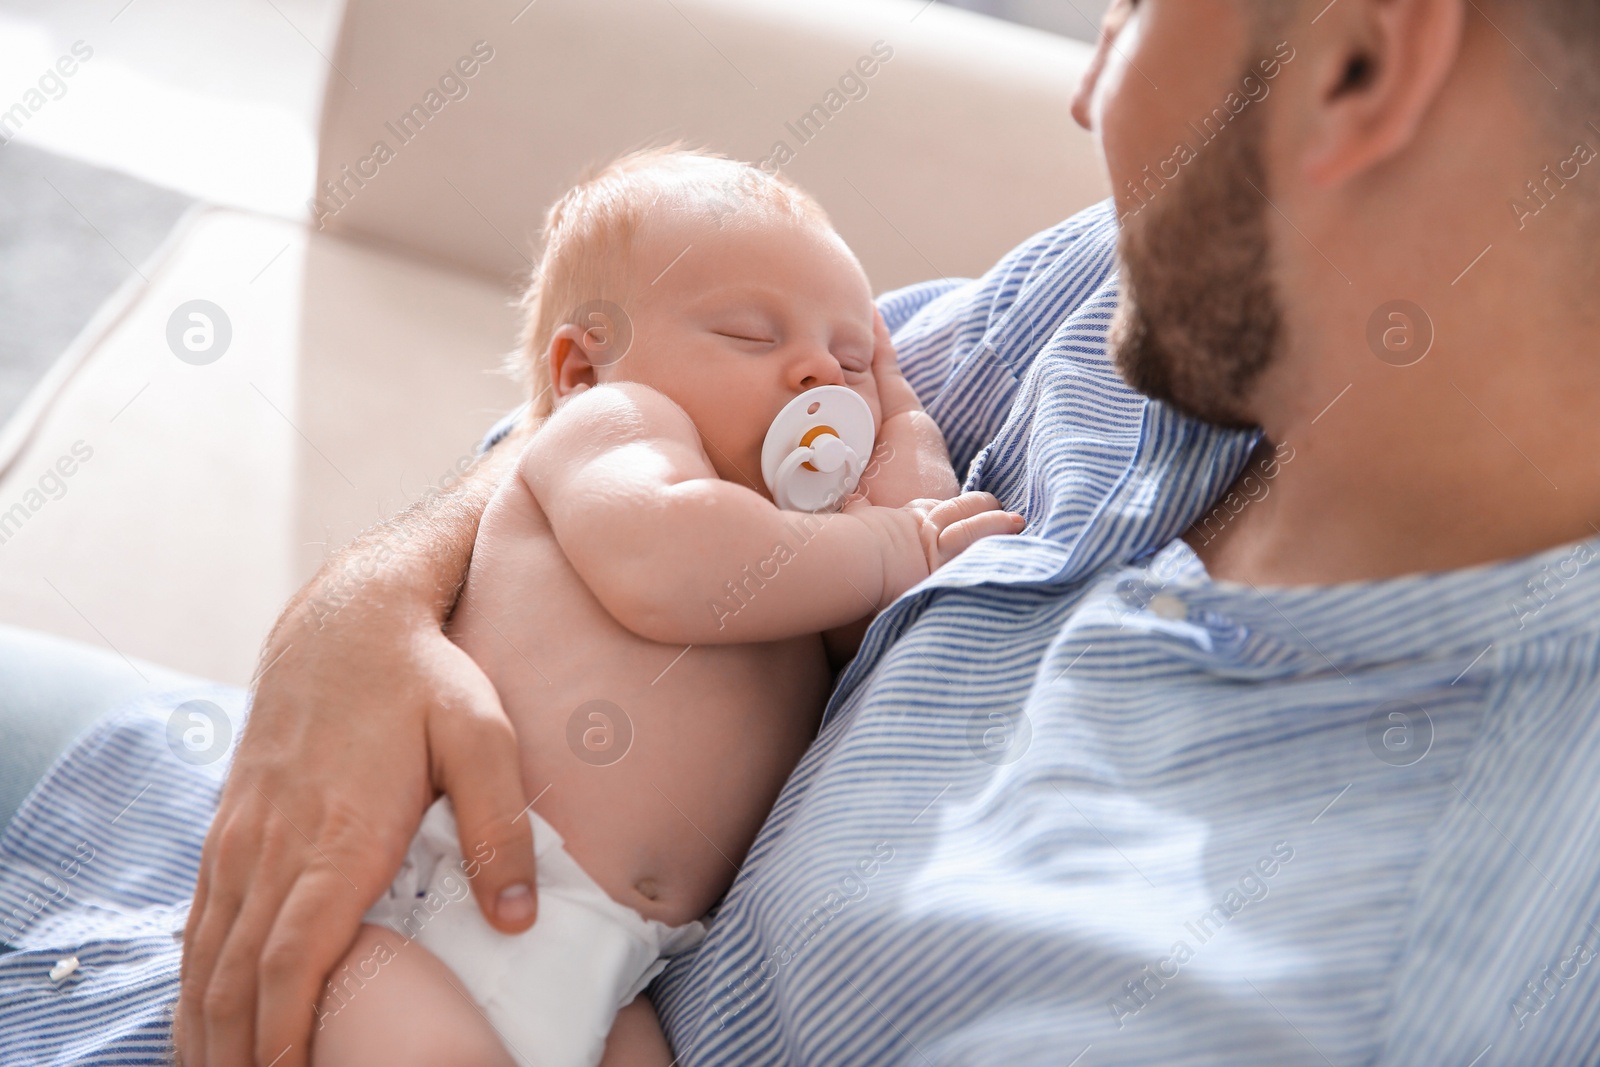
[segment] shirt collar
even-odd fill
[[[1566,544],[1523,558],[1450,571],[1325,586],[1277,587],[1213,580],[1188,544],[1178,538],[1139,568],[1140,598],[1151,612],[1217,629],[1241,628],[1282,648],[1298,650],[1310,662],[1341,667],[1435,656],[1479,655],[1494,646],[1505,647],[1600,628],[1600,537]]]

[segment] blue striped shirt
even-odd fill
[[[1211,580],[1179,534],[1197,519],[1224,526],[1243,503],[1225,496],[1256,438],[1204,426],[1129,391],[1105,356],[1105,334],[1116,303],[1114,215],[1102,206],[1030,240],[979,281],[928,283],[883,299],[908,376],[947,435],[958,470],[1030,520],[1022,537],[984,541],[884,612],[840,681],[818,739],[790,780],[699,949],[675,961],[652,991],[683,1064],[1355,1064],[1564,1065],[1596,1062],[1600,1043],[1600,838],[1597,601],[1600,540],[1467,571],[1319,588],[1268,589]],[[16,953],[0,958],[0,1063],[47,1062],[69,1048],[98,1062],[150,1062],[175,985],[180,927],[216,776],[173,759],[164,733],[167,702],[110,720],[59,765],[0,841],[0,909],[24,916]],[[42,879],[83,840],[98,850],[54,902]],[[68,952],[83,962],[62,984],[44,973]]]

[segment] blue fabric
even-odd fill
[[[524,416],[531,405],[524,403],[502,418],[496,423],[479,443],[476,448],[477,453],[481,455],[487,452],[512,432],[516,425]]]
[[[71,742],[108,712],[136,696],[196,684],[197,679],[107,651],[35,631],[0,625],[0,832],[7,825],[22,802]]]
[[[231,687],[204,685],[140,697],[102,720],[61,757],[0,836],[0,937],[18,949],[0,957],[0,1065],[169,1063],[171,1008],[177,993],[183,928],[195,882],[202,843],[244,714],[245,692]],[[222,716],[207,739],[215,748],[197,751],[185,745],[183,731],[193,727],[184,705]],[[57,962],[76,957],[76,968],[59,981],[49,976]]]
[[[1600,768],[1598,541],[1473,570],[1319,589],[1268,589],[1211,581],[1178,534],[1219,499],[1254,447],[1254,436],[1209,429],[1130,392],[1106,360],[1104,338],[1115,304],[1113,213],[1104,205],[1030,240],[981,280],[922,285],[883,299],[908,376],[947,433],[958,469],[1030,520],[1023,537],[984,541],[880,616],[831,700],[820,736],[787,785],[700,949],[675,961],[652,991],[683,1064],[1391,1064],[1593,1064],[1600,1037],[1600,815],[1594,801]],[[95,830],[106,882],[29,922],[26,958],[0,968],[0,1062],[47,1062],[112,1020],[147,1019],[174,993],[178,948],[159,936],[176,927],[214,785],[190,771],[151,775],[165,742],[160,723],[133,714],[66,759],[0,841],[0,908],[15,909],[34,872]],[[163,784],[136,843],[114,849],[106,818],[148,778]],[[68,990],[46,991],[46,960],[87,945],[105,960]],[[95,1047],[94,1062],[154,1062],[133,1037],[111,1036]]]

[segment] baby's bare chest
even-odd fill
[[[566,837],[569,850],[614,897],[668,922],[698,916],[726,887],[727,857],[742,858],[787,777],[815,734],[832,680],[821,638],[814,635],[767,644],[672,646],[634,635],[609,615],[573,569],[531,498],[507,492],[486,511],[465,590],[451,624],[451,636],[489,676],[516,730],[525,790],[543,815]],[[640,884],[651,884],[653,897],[640,896]]]
[[[699,751],[717,751],[734,742],[761,764],[797,755],[814,732],[831,680],[820,635],[775,642],[702,646],[664,644],[633,633],[611,616],[573,568],[530,493],[509,485],[486,511],[461,603],[451,624],[452,636],[489,675],[519,730],[519,744],[546,744],[573,724],[587,722],[585,708],[631,726],[642,753],[668,746],[669,738],[696,738]],[[715,598],[707,593],[708,613]]]

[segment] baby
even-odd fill
[[[991,495],[959,493],[942,438],[901,375],[863,270],[817,204],[787,182],[717,156],[665,149],[625,157],[571,191],[549,213],[544,257],[529,297],[526,336],[535,425],[515,472],[505,479],[484,514],[451,635],[493,681],[517,734],[538,872],[538,920],[524,935],[501,935],[480,916],[467,883],[494,856],[487,844],[459,841],[447,800],[430,808],[394,885],[375,905],[318,1009],[314,1064],[397,1064],[596,1065],[608,1047],[615,1058],[671,1057],[642,990],[670,956],[699,942],[702,918],[729,887],[779,791],[816,731],[836,667],[852,656],[869,619],[977,539],[1023,528]],[[797,396],[827,385],[858,394],[879,430],[872,463],[842,508],[806,515],[779,510],[762,474],[762,446],[775,417]]]

